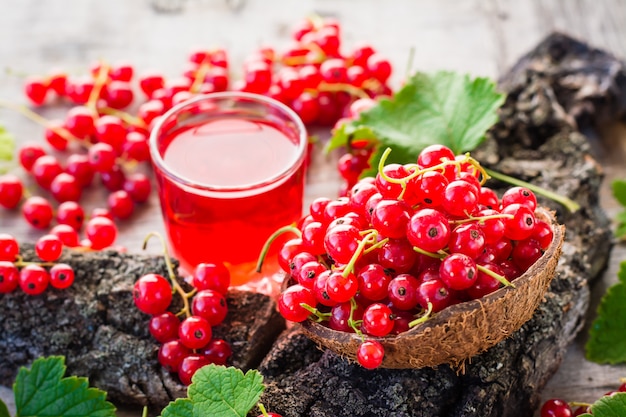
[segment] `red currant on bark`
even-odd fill
[[[19,285],[23,292],[29,295],[38,295],[43,293],[48,286],[50,279],[49,273],[41,266],[33,264],[25,265],[20,271],[19,278]]]
[[[178,329],[178,334],[181,342],[187,347],[191,349],[198,349],[202,348],[208,344],[212,337],[212,333],[211,324],[205,318],[193,315],[193,316],[188,317],[182,321]]]
[[[159,363],[165,368],[172,372],[177,372],[184,358],[192,354],[192,350],[183,345],[180,340],[176,339],[163,343],[159,349],[158,356]]]
[[[10,261],[0,260],[0,293],[10,293],[16,290],[19,285],[19,271],[13,262]]]
[[[57,289],[65,289],[69,287],[73,284],[75,277],[74,271],[71,266],[63,263],[58,263],[51,267],[50,272],[50,285]]]
[[[10,234],[4,233],[0,233],[0,261],[7,261],[14,262],[19,252],[19,245],[16,238]]]
[[[230,285],[230,273],[223,263],[200,263],[195,268],[192,281],[194,287],[201,291],[202,290],[214,290],[225,295]]]
[[[228,310],[225,297],[219,292],[208,289],[197,292],[193,299],[191,307],[193,315],[201,317],[207,320],[211,326],[215,326],[221,323],[226,317]]]
[[[179,318],[171,312],[167,311],[165,312],[154,316],[150,319],[149,326],[149,331],[156,341],[163,343],[177,339],[180,322]]]
[[[190,385],[192,382],[192,378],[196,371],[204,366],[209,364],[210,362],[207,357],[202,355],[198,355],[192,354],[184,358],[181,363],[178,370],[178,375],[180,380],[182,384],[186,385]]]
[[[202,355],[204,355],[208,359],[210,363],[221,365],[226,365],[227,361],[232,355],[232,349],[229,343],[222,339],[211,339],[207,345],[201,350]]]
[[[63,246],[62,242],[58,236],[52,234],[48,234],[43,236],[38,239],[35,245],[35,251],[38,257],[42,260],[46,262],[52,262],[58,260],[62,254]]]
[[[157,274],[146,274],[138,279],[134,285],[133,296],[135,304],[139,310],[147,314],[155,315],[160,314],[166,311],[170,304],[172,299],[172,289],[168,280],[162,276]]]

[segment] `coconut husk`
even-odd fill
[[[554,237],[551,244],[539,259],[523,274],[513,281],[514,286],[506,286],[482,298],[453,305],[442,310],[426,321],[396,336],[378,337],[366,337],[380,342],[386,351],[381,367],[398,369],[432,367],[443,364],[447,364],[458,368],[464,361],[488,349],[512,334],[531,318],[542,300],[554,276],[564,239],[565,227],[558,224],[553,213],[538,208],[537,217],[551,224],[554,232]],[[301,323],[303,331],[318,344],[331,350],[344,357],[355,360],[357,350],[363,339],[358,334],[337,331],[311,320]]]

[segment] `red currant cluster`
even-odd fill
[[[310,206],[310,214],[303,218],[296,232],[302,236],[288,241],[279,252],[280,264],[295,282],[283,291],[279,298],[280,313],[288,320],[300,322],[314,315],[332,329],[378,337],[401,333],[450,305],[481,297],[494,291],[518,277],[541,256],[552,240],[554,232],[548,223],[535,217],[537,202],[534,194],[525,187],[512,187],[500,197],[491,189],[483,185],[488,176],[479,163],[468,155],[457,156],[446,146],[432,145],[423,150],[414,164],[383,164],[389,151],[384,154],[376,177],[359,180],[345,197],[315,199]],[[383,356],[382,346],[377,341],[365,341],[357,355],[363,367],[374,368],[381,363]]]
[[[191,282],[193,290],[186,293],[178,283],[174,275],[170,273],[170,281],[159,274],[148,274],[139,278],[134,286],[133,296],[135,304],[139,310],[152,316],[149,323],[149,330],[154,339],[161,344],[158,355],[159,363],[170,371],[177,373],[182,384],[189,385],[193,374],[202,366],[212,363],[225,365],[232,352],[230,345],[222,339],[213,338],[212,328],[222,323],[227,313],[227,304],[225,295],[230,284],[230,273],[223,264],[201,263],[196,267]],[[173,297],[173,290],[182,297],[183,308],[176,314],[169,311]]]
[[[50,285],[57,289],[64,289],[70,287],[74,281],[74,272],[70,265],[63,263],[56,263],[63,253],[63,243],[56,235],[45,235],[38,239],[35,246],[35,252],[42,262],[27,262],[22,259],[19,253],[20,249],[17,240],[13,236],[3,233],[0,237],[0,294],[13,292],[19,287],[26,294],[35,296],[43,293]]]
[[[574,417],[586,414],[592,414],[590,407],[591,404],[574,402],[569,403],[560,399],[553,398],[546,401],[542,406],[540,412],[540,417]],[[607,392],[604,396],[609,396],[619,392],[626,392],[626,382],[622,382],[620,386],[615,390]]]

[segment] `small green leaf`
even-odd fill
[[[583,417],[621,417],[626,416],[626,393],[620,392],[605,396],[604,396],[591,405],[592,414],[585,413],[580,416]]]
[[[1,400],[0,401],[0,417],[10,417],[9,411],[8,408],[5,403]]]
[[[242,371],[236,368],[220,366],[211,364],[204,367],[197,371],[192,378],[193,383],[189,386],[188,393],[189,397],[193,403],[193,416],[245,417],[258,401],[264,389],[262,376],[258,371],[250,370],[244,375]]]
[[[498,119],[497,109],[504,103],[505,95],[497,92],[495,82],[487,78],[470,78],[470,76],[453,72],[441,71],[433,74],[417,73],[390,99],[383,99],[374,107],[360,114],[358,119],[348,122],[346,126],[336,131],[328,144],[328,150],[347,145],[350,138],[354,139],[356,135],[377,139],[378,148],[371,161],[372,170],[377,167],[380,156],[386,147],[390,147],[395,162],[405,163],[413,162],[421,150],[432,144],[441,144],[447,146],[458,154],[473,150],[485,139],[485,133]]]
[[[192,401],[186,398],[180,398],[170,403],[162,412],[161,417],[193,417],[193,405]]]
[[[612,181],[612,185],[613,195],[622,206],[626,207],[626,180],[618,180],[620,179]]]
[[[63,377],[66,369],[63,357],[54,356],[46,358],[40,358],[34,361],[30,370],[22,367],[19,371],[13,386],[16,401],[17,417],[79,416],[88,417],[115,417],[115,407],[110,403],[106,401],[106,393],[96,388],[90,388],[86,378],[70,377]]]
[[[605,363],[614,364],[626,362],[626,261],[621,263],[618,275],[620,282],[609,288],[602,298],[598,309],[597,316],[592,325],[590,330],[589,339],[586,344],[586,355],[589,360],[599,363]]]
[[[0,161],[10,161],[12,160],[15,148],[15,140],[12,134],[6,130],[7,129],[0,125]]]

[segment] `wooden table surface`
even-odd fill
[[[262,45],[271,45],[279,49],[286,47],[292,26],[302,18],[314,13],[338,18],[342,25],[344,46],[349,47],[366,40],[391,60],[395,67],[393,85],[398,86],[405,74],[413,70],[451,69],[483,76],[497,77],[552,30],[561,30],[609,51],[622,58],[626,58],[626,3],[621,0],[543,0],[521,1],[489,0],[397,0],[391,1],[357,0],[148,0],[136,1],[114,0],[3,0],[0,4],[0,65],[7,71],[0,74],[0,99],[25,104],[22,92],[23,75],[44,74],[57,67],[74,74],[84,73],[90,64],[100,59],[113,63],[124,61],[132,63],[139,73],[155,68],[170,77],[182,73],[188,52],[193,48],[221,46],[228,50],[234,79],[245,57]],[[583,349],[587,332],[585,328],[571,346],[559,370],[542,392],[544,398],[561,397],[570,401],[592,401],[616,386],[620,377],[626,377],[626,366],[601,366],[584,360]],[[608,126],[604,136],[614,147],[600,161],[606,169],[607,179],[600,195],[610,217],[619,210],[607,187],[612,178],[626,178],[626,127]],[[121,224],[119,242],[133,252],[141,251],[141,242],[149,231],[163,231],[159,208],[154,194],[148,203],[135,213],[132,220]],[[306,201],[321,196],[335,197],[340,184],[333,154],[327,157],[319,154],[311,168]],[[17,142],[43,141],[43,129],[12,111],[0,110],[0,123],[15,135]],[[13,234],[23,241],[33,241],[42,233],[29,228],[17,214],[0,210],[0,231]],[[624,247],[617,246],[613,252],[610,265],[602,281],[594,286],[589,317],[593,317],[599,298],[616,277],[619,261],[626,259]],[[87,209],[104,204],[105,191],[95,190],[87,195],[84,205]],[[47,118],[62,117],[63,110],[52,106],[40,111]],[[0,398],[10,403],[12,399],[8,389],[0,387]],[[412,49],[415,57],[409,62]]]

